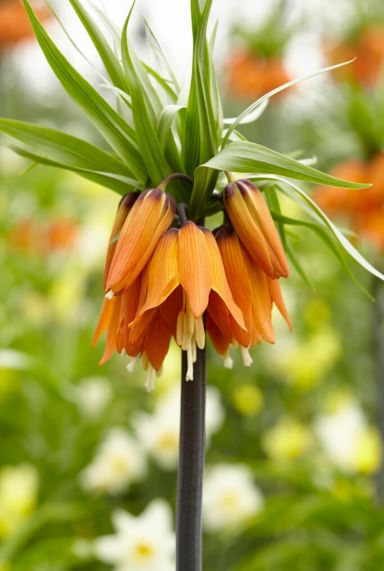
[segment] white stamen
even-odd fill
[[[234,362],[229,353],[225,355],[224,360],[224,367],[230,369],[234,368],[233,367]]]
[[[133,372],[136,366],[138,358],[136,357],[135,357],[130,360],[130,361],[126,366],[127,371],[131,373]]]
[[[197,348],[196,343],[194,337],[193,337],[191,341],[191,345],[192,359],[193,363],[195,363],[197,359]]]
[[[148,393],[154,390],[155,388],[156,371],[155,370],[152,366],[149,366],[148,369],[145,383],[145,387]]]
[[[202,350],[205,346],[205,334],[204,325],[202,317],[199,317],[201,318],[195,320],[195,337],[197,346]]]
[[[110,300],[114,297],[114,293],[113,290],[109,290],[105,295],[105,298],[109,300]]]
[[[194,364],[192,352],[192,347],[190,346],[187,351],[187,359],[188,365],[186,375],[186,381],[193,381],[193,362]]]
[[[241,354],[244,366],[249,367],[253,362],[253,360],[249,352],[248,348],[244,347],[240,347]]]

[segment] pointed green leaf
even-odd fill
[[[105,151],[76,137],[48,128],[36,125],[8,119],[0,119],[0,132],[12,140],[16,140],[19,144],[9,144],[13,150],[19,154],[37,162],[73,171],[98,182],[120,193],[139,186],[138,182],[134,180],[127,166],[112,154]]]
[[[310,207],[313,211],[342,247],[357,263],[374,276],[384,281],[384,275],[367,261],[356,249],[320,208],[305,192],[292,182],[272,175],[263,177],[265,179],[278,181],[284,185],[284,192],[285,192],[301,204],[302,203]]]
[[[157,184],[171,172],[160,144],[156,130],[156,126],[157,114],[160,113],[162,107],[158,95],[149,80],[148,73],[134,52],[129,46],[127,34],[128,26],[132,12],[132,8],[123,27],[121,47],[124,67],[127,79],[129,83],[132,105],[131,110],[137,137],[148,175],[153,184]]]
[[[186,124],[183,144],[184,150],[184,161],[188,174],[193,175],[194,169],[217,152],[222,130],[222,116],[221,103],[219,98],[215,72],[207,39],[207,28],[212,0],[207,0],[201,12],[197,1],[191,3],[194,35],[192,74],[187,111]],[[199,189],[204,193],[205,189]]]
[[[114,84],[119,88],[123,90],[127,90],[127,82],[121,65],[117,57],[105,39],[104,35],[88,12],[79,0],[69,0],[73,8],[76,12],[83,25],[97,50],[109,76]]]
[[[32,161],[31,168],[40,164],[71,171],[86,179],[98,184],[104,188],[108,188],[122,195],[123,195],[130,191],[140,188],[136,180],[118,176],[112,173],[105,173],[88,170],[71,166],[70,167],[63,163],[46,158],[18,145],[10,145],[10,148],[19,155]]]
[[[96,146],[74,136],[49,128],[16,120],[0,118],[0,132],[12,138],[17,140],[36,154],[71,167],[97,171],[111,172],[123,176],[132,177],[132,174],[128,167],[114,155]]]
[[[65,89],[72,98],[85,112],[109,144],[119,155],[128,166],[136,178],[141,181],[145,180],[146,172],[140,155],[137,149],[134,131],[130,125],[120,117],[117,113],[100,95],[73,67],[58,49],[45,30],[34,13],[28,1],[24,0],[25,6],[40,46],[43,51],[48,62]]]
[[[369,184],[361,184],[348,181],[334,177],[304,164],[286,155],[280,153],[258,144],[249,142],[232,142],[219,153],[202,166],[225,171],[232,171],[242,173],[258,173],[275,174],[312,183],[329,185],[331,186],[356,189],[369,187]]]
[[[272,212],[272,215],[275,220],[283,224],[306,227],[316,234],[325,244],[329,250],[333,253],[343,267],[346,272],[361,291],[371,299],[373,299],[370,293],[356,277],[349,266],[349,265],[345,258],[345,250],[340,245],[338,241],[334,239],[327,229],[322,226],[307,221],[290,218],[279,213]]]

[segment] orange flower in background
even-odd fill
[[[173,199],[164,190],[156,189],[126,195],[120,203],[107,252],[105,272],[106,295],[94,339],[95,344],[104,331],[108,338],[101,363],[107,362],[115,350],[132,358],[127,367],[132,372],[138,357],[147,373],[146,388],[153,389],[155,376],[159,374],[172,339],[186,352],[188,361],[187,380],[193,380],[193,365],[197,357],[197,350],[205,347],[207,330],[218,353],[224,357],[226,366],[231,366],[230,346],[240,347],[245,365],[253,362],[247,349],[264,340],[275,342],[271,318],[273,305],[277,306],[290,326],[288,315],[282,298],[277,278],[288,275],[288,269],[279,237],[266,203],[259,190],[249,181],[244,180],[229,184],[225,192],[225,207],[234,224],[235,229],[228,223],[213,233],[206,228],[186,219],[185,211],[178,209],[178,217]]]
[[[0,50],[3,49],[12,47],[21,41],[30,38],[34,36],[31,24],[28,18],[22,1],[18,0],[0,0]],[[36,13],[40,20],[44,21],[50,17],[50,13],[46,6],[41,5],[35,7]]]
[[[338,214],[347,218],[355,232],[362,238],[367,240],[375,247],[381,251],[384,247],[384,153],[379,153],[368,161],[345,161],[331,170],[331,174],[338,177],[351,176],[359,182],[366,180],[371,181],[372,187],[363,190],[355,191],[347,189],[331,189],[324,187],[319,187],[314,194],[314,198],[321,208],[330,214]]]
[[[14,225],[9,234],[9,242],[12,247],[20,251],[37,254],[43,256],[65,251],[69,251],[74,248],[78,234],[78,226],[74,220],[66,218],[57,218],[47,223],[43,224],[32,218],[25,218]]]
[[[232,56],[226,66],[225,72],[226,78],[226,82],[230,96],[238,99],[247,100],[253,100],[283,84],[289,81],[289,77],[284,65],[282,58],[277,56],[268,58],[260,57],[249,52],[238,52]]]
[[[363,87],[374,88],[378,83],[383,72],[384,60],[384,26],[377,24],[373,24],[364,29],[360,35],[356,40],[342,42],[336,45],[330,43],[326,44],[324,50],[331,65],[357,58],[352,63],[345,67],[332,71],[335,77],[342,79],[356,82]]]

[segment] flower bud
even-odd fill
[[[265,200],[257,186],[248,180],[238,180],[227,185],[224,196],[224,203],[226,211],[241,241],[250,255],[257,263],[260,268],[271,278],[287,277],[289,273],[287,262],[280,238]]]

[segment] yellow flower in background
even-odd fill
[[[337,361],[341,354],[341,342],[339,336],[330,327],[324,327],[307,340],[290,349],[281,356],[280,363],[280,367],[287,376],[290,383],[304,390],[310,389],[319,384],[323,378],[327,376]]]
[[[304,319],[307,325],[313,329],[319,329],[320,326],[328,324],[330,320],[331,316],[331,309],[328,303],[324,300],[319,298],[315,298],[310,300],[307,304],[305,308],[304,315]]]
[[[374,474],[380,465],[381,453],[380,437],[378,431],[371,427],[366,427],[361,433],[355,444],[356,448],[356,468],[360,473],[368,475]]]
[[[286,417],[273,427],[265,432],[263,439],[263,446],[268,455],[275,460],[294,460],[304,455],[308,450],[312,443],[312,437],[311,432],[307,429],[305,425],[294,419]]]
[[[263,406],[264,402],[264,398],[262,393],[259,388],[251,384],[243,384],[243,385],[236,387],[232,394],[232,401],[233,405],[237,411],[246,416],[250,416],[260,411]]]
[[[0,537],[6,537],[13,533],[20,525],[33,511],[36,504],[38,491],[38,473],[34,466],[25,464],[18,466],[6,466],[1,469],[0,474]]]

